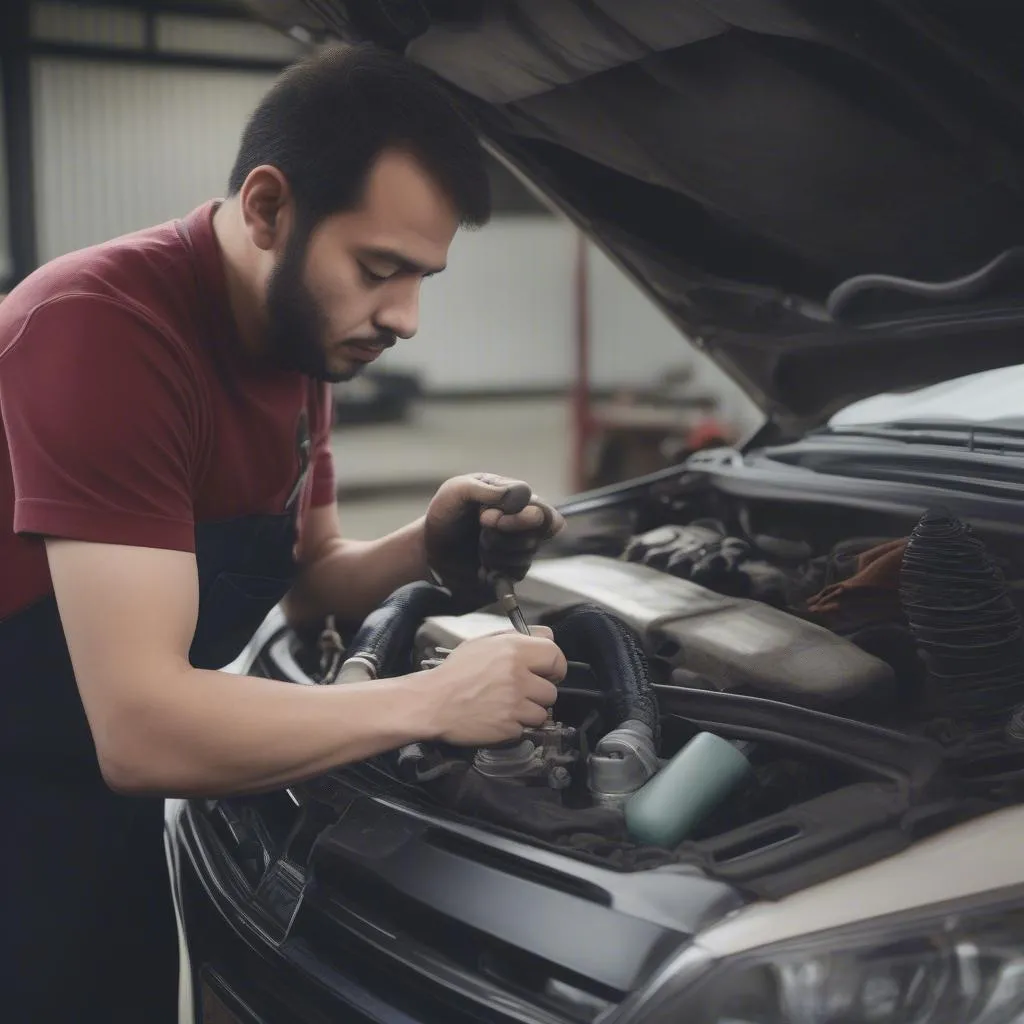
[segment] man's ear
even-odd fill
[[[250,172],[243,183],[239,196],[243,219],[250,238],[257,248],[266,251],[282,248],[293,220],[293,207],[291,191],[287,180],[280,170],[271,165],[261,165]]]

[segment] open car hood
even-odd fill
[[[470,100],[493,147],[620,263],[688,336],[727,371],[768,414],[793,426],[810,426],[855,399],[1021,362],[1024,354],[1024,207],[1024,67],[1013,5],[965,5],[949,0],[865,0],[855,5],[789,0],[287,0],[252,0],[254,14],[308,38],[374,39],[430,67]],[[849,283],[864,275],[886,275],[932,283],[964,279],[942,290]]]

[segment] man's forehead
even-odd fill
[[[444,194],[431,183],[424,189],[416,183],[404,188],[397,174],[392,180],[385,178],[368,186],[364,200],[356,209],[328,217],[321,228],[335,237],[338,244],[417,273],[436,273],[444,269],[449,248],[458,226],[458,218]]]
[[[410,265],[425,268],[427,272],[437,272],[444,267],[449,247],[458,227],[458,217],[450,200],[440,187],[412,156],[398,152],[388,152],[381,156],[369,174],[361,201],[355,209],[328,216],[319,229],[332,236],[338,244],[388,255]]]
[[[437,181],[413,155],[399,151],[387,151],[378,158],[367,176],[361,203],[362,210],[381,220],[426,218],[438,221],[454,230],[458,224],[458,217],[451,200]]]

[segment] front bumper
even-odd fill
[[[363,795],[352,799],[337,821],[316,820],[306,837],[298,824],[272,864],[254,873],[224,841],[205,802],[179,804],[169,821],[169,840],[182,922],[188,940],[197,1024],[229,1022],[272,1024],[340,1021],[367,1024],[586,1024],[613,1016],[617,1024],[641,1019],[624,1007],[688,941],[696,929],[720,919],[743,902],[734,890],[690,870],[617,873],[576,864],[573,876],[553,870],[551,857],[506,842],[419,817],[417,812]],[[366,858],[352,845],[364,844]]]

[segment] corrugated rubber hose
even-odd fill
[[[938,711],[967,733],[1008,728],[1015,707],[1024,699],[1024,623],[1009,594],[1003,575],[971,528],[942,509],[927,512],[915,528],[906,547],[900,577],[900,599],[931,681]]]
[[[569,661],[585,662],[589,665],[603,691],[609,695],[617,727],[627,720],[640,721],[650,728],[657,742],[659,735],[659,713],[646,658],[634,634],[623,621],[595,606],[583,605],[567,611],[551,622],[555,641]]]

